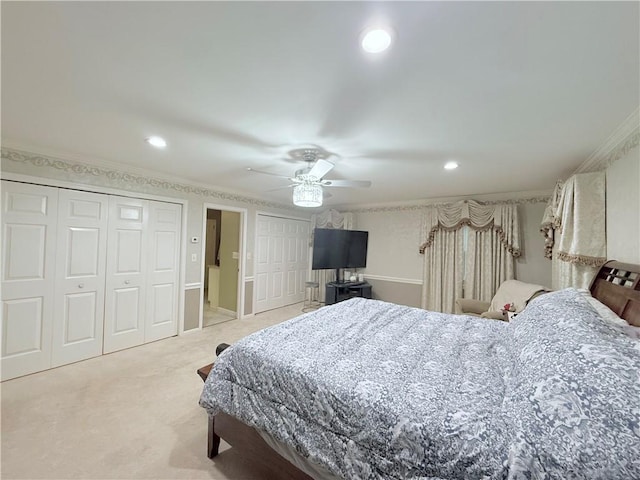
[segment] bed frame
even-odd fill
[[[620,317],[624,319],[631,325],[640,327],[640,266],[613,261],[609,261],[602,266],[592,281],[590,288],[593,297],[606,305]]]
[[[255,430],[234,417],[224,413],[220,413],[209,419],[208,444],[208,457],[213,458],[217,455],[221,438],[244,454],[244,456],[259,464],[269,472],[268,478],[283,480],[313,480],[310,476],[295,466],[270,447]],[[590,289],[592,296],[606,305],[618,315],[632,325],[640,327],[640,265],[627,264],[615,261],[609,261],[601,267],[591,283]]]

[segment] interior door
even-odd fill
[[[255,309],[255,314],[269,309],[268,281],[269,267],[269,217],[262,215],[257,215],[256,237],[255,260],[254,270],[255,298],[256,302]]]
[[[52,347],[52,367],[58,366],[101,355],[103,347],[103,334],[108,207],[108,196],[101,194],[59,189],[56,265],[53,340]]]
[[[54,188],[6,181],[2,181],[2,342],[1,360],[2,381],[49,368],[51,364],[51,340],[53,316],[58,189]]]
[[[149,206],[149,250],[147,274],[147,297],[145,331],[145,343],[178,334],[178,299],[181,216],[181,205],[169,203],[150,201]]]
[[[284,219],[280,218],[270,217],[269,224],[269,260],[267,280],[268,288],[268,309],[277,308],[284,305],[285,291],[285,253],[284,249],[285,245],[285,224]]]
[[[112,196],[109,200],[109,214],[107,248],[108,254],[107,265],[103,354],[145,343],[145,321],[146,299],[147,230],[149,219],[149,202],[144,200]]]
[[[308,270],[308,261],[309,223],[304,221],[292,219],[286,219],[285,224],[286,231],[285,238],[285,254],[286,258],[285,269],[285,292],[284,305],[288,305],[300,302],[304,300],[305,288],[305,283]]]
[[[256,313],[267,310],[303,301],[305,292],[304,284],[308,273],[308,263],[309,221],[258,215],[256,243],[255,283],[256,299]]]

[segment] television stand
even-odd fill
[[[330,282],[326,284],[326,296],[325,300],[326,306],[356,297],[372,299],[372,286],[367,282]]]

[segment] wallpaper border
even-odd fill
[[[104,177],[117,187],[129,186],[133,184],[139,186],[157,188],[187,194],[192,194],[204,197],[220,199],[258,206],[289,210],[297,210],[292,205],[266,201],[242,195],[229,193],[183,183],[176,183],[143,175],[129,173],[119,170],[85,164],[80,162],[68,161],[53,157],[21,151],[3,147],[0,151],[0,158],[10,161],[21,163],[43,168],[50,168],[82,176],[93,177]]]
[[[356,208],[344,208],[343,211],[353,213],[370,213],[385,212],[408,211],[422,210],[428,207],[436,207],[450,205],[458,201],[465,200],[463,199],[446,202],[431,203],[427,202],[421,204],[407,205],[387,206]],[[485,205],[515,204],[517,205],[524,204],[547,203],[551,197],[547,194],[542,196],[537,196],[513,199],[494,200],[484,201],[478,201],[478,203]],[[466,198],[470,199],[471,197]]]
[[[640,145],[640,106],[609,136],[609,138],[586,159],[578,168],[574,173],[582,173],[593,172],[607,169],[611,164],[627,155],[631,150]]]

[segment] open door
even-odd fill
[[[239,309],[241,304],[241,250],[243,234],[242,229],[243,221],[242,212],[216,208],[206,207],[204,233],[204,267],[203,310],[202,326],[205,327],[236,319],[240,317]]]

